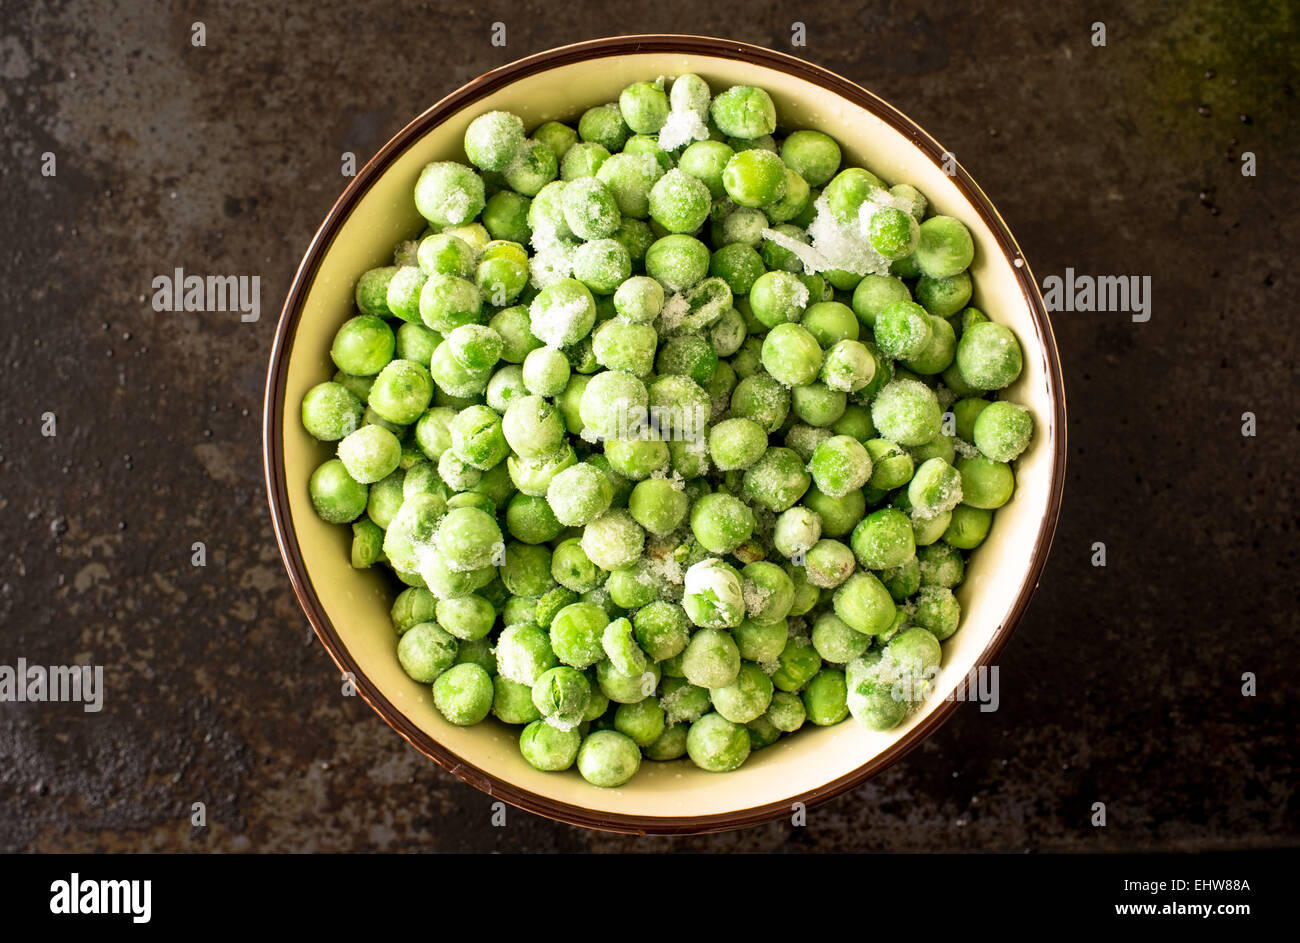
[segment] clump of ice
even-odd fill
[[[872,214],[882,207],[905,208],[905,202],[883,190],[862,205],[858,215],[848,222],[841,221],[832,213],[824,197],[819,197],[814,206],[818,212],[806,229],[812,244],[807,244],[771,229],[763,229],[762,235],[795,255],[803,264],[807,274],[835,269],[845,270],[857,275],[888,274],[891,262],[874,250],[868,240],[868,228]]]
[[[553,303],[548,306],[534,305],[530,312],[532,333],[548,347],[558,349],[568,345],[575,328],[589,313],[590,307],[588,299],[580,297],[568,301]]]
[[[663,150],[670,151],[694,141],[708,140],[709,134],[707,126],[695,109],[673,109],[669,114],[659,133],[658,143]]]
[[[535,252],[529,261],[531,284],[540,289],[570,276],[573,270],[573,257],[574,246],[559,236],[555,226],[550,223],[543,222],[533,229],[531,240]]]

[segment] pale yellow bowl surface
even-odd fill
[[[789,62],[755,62],[759,54],[737,44],[719,44],[715,53],[631,49],[628,38],[596,42],[541,71],[467,87],[442,121],[387,150],[353,183],[358,196],[348,210],[346,195],[320,232],[287,305],[268,387],[268,474],[281,542],[305,606],[341,666],[355,666],[362,692],[405,736],[430,753],[428,740],[446,750],[438,759],[478,786],[544,813],[598,827],[677,831],[713,829],[781,814],[795,801],[816,801],[882,767],[933,729],[953,705],[944,702],[964,674],[994,656],[1028,599],[1046,554],[1057,515],[1064,461],[1064,407],[1051,332],[1026,267],[1017,267],[1011,238],[963,173],[951,178],[939,167],[937,146],[916,129],[903,130],[823,85],[827,74],[799,62],[804,74],[788,72]],[[905,725],[887,733],[875,733],[850,720],[833,728],[805,730],[753,755],[741,769],[727,774],[707,774],[686,761],[647,763],[627,786],[610,790],[591,787],[573,771],[558,774],[535,771],[518,754],[517,731],[493,720],[469,729],[447,724],[434,708],[428,688],[409,679],[398,665],[388,610],[395,592],[378,571],[353,571],[349,565],[350,528],[325,524],[313,513],[306,488],[311,471],[332,452],[305,433],[298,418],[302,394],[335,372],[328,353],[336,327],[353,314],[353,288],[360,272],[391,261],[394,244],[417,236],[425,225],[413,205],[412,190],[421,168],[430,160],[464,160],[461,138],[470,119],[487,110],[502,109],[520,114],[530,128],[547,119],[574,120],[585,108],[612,100],[631,81],[689,72],[701,74],[716,91],[733,84],[757,84],[773,94],[783,130],[817,128],[833,135],[844,148],[844,165],[863,165],[887,181],[912,183],[928,196],[934,210],[964,220],[976,242],[973,304],[1016,331],[1025,353],[1023,374],[1006,395],[1030,408],[1038,425],[1034,443],[1016,464],[1017,492],[1011,504],[997,512],[991,535],[974,556],[958,595],[963,608],[962,628],[944,644],[944,672],[937,692]],[[276,492],[283,489],[288,504],[277,506]],[[761,49],[767,61],[783,58]],[[482,84],[490,91],[473,100]]]

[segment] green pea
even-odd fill
[[[613,730],[601,730],[589,734],[583,741],[577,755],[577,766],[584,779],[596,786],[611,788],[623,785],[635,775],[640,765],[641,754],[636,742],[621,732]]]
[[[978,546],[986,537],[992,521],[992,514],[990,510],[978,508],[965,504],[960,504],[952,510],[952,517],[948,528],[944,533],[942,539],[956,548],[970,550]]]
[[[772,134],[776,128],[777,120],[775,106],[769,94],[763,89],[752,86],[732,86],[714,98],[710,107],[710,115],[720,131],[725,135],[745,139],[753,139]]]
[[[778,657],[778,667],[771,679],[777,689],[790,693],[798,692],[816,675],[821,665],[821,657],[807,638],[791,637]]]
[[[781,156],[784,162],[814,187],[824,186],[834,175],[841,161],[841,151],[836,141],[825,133],[813,130],[797,130],[786,137],[781,148]]]
[[[392,358],[395,350],[395,339],[392,329],[380,318],[374,315],[360,315],[345,322],[336,333],[331,349],[331,357],[338,368],[346,374],[353,376],[372,376],[379,373]]]
[[[458,726],[471,726],[484,720],[491,709],[495,692],[490,674],[480,664],[462,663],[454,665],[441,673],[433,684],[433,697],[435,705],[447,721]]]
[[[750,750],[749,734],[744,726],[728,720],[717,712],[704,715],[690,726],[687,736],[687,752],[693,762],[701,768],[711,772],[725,772],[738,768],[748,757]]]
[[[723,173],[723,185],[727,194],[734,202],[743,207],[755,208],[764,207],[774,204],[785,196],[789,183],[786,169],[778,155],[767,150],[755,149],[738,152],[729,160]]]
[[[998,401],[976,411],[974,420],[969,429],[970,435],[962,437],[971,439],[982,454],[994,462],[1010,462],[1019,456],[1028,446],[1033,434],[1033,419],[1027,408],[1007,401]],[[963,418],[958,417],[959,435]],[[962,404],[954,405],[954,411]],[[964,402],[984,402],[968,400]],[[971,412],[965,411],[968,418]]]
[[[955,275],[969,267],[974,257],[974,247],[971,235],[965,225],[955,218],[946,216],[935,216],[920,224],[919,241],[916,247],[916,262],[923,274],[932,278],[944,278]]]

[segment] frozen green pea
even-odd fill
[[[530,395],[512,400],[501,420],[501,429],[506,441],[516,454],[531,458],[552,454],[564,443],[566,432],[561,415],[551,403],[541,396]]]
[[[825,589],[833,589],[841,585],[853,572],[856,566],[854,554],[850,548],[838,541],[830,539],[821,539],[806,551],[803,562],[807,580],[813,586]]]
[[[359,278],[353,294],[358,309],[365,315],[385,316],[392,314],[388,306],[387,293],[390,281],[398,271],[399,266],[385,266],[366,271]]]
[[[382,418],[400,425],[405,425],[415,422],[426,411],[433,396],[434,386],[428,369],[421,364],[410,360],[397,359],[390,362],[379,373],[369,393],[369,407]]]
[[[572,766],[579,752],[582,737],[577,729],[562,730],[541,720],[535,720],[525,727],[520,736],[519,749],[526,761],[536,769],[552,772],[566,770]]]
[[[778,666],[771,679],[777,689],[790,693],[798,692],[816,675],[821,666],[821,657],[808,639],[800,637],[790,637],[778,658]]]
[[[583,549],[591,560],[600,568],[609,571],[628,565],[640,557],[644,544],[644,532],[627,511],[621,508],[609,511],[586,524],[581,540]]]
[[[704,496],[696,502],[690,513],[690,526],[699,543],[713,553],[729,553],[752,535],[756,524],[753,512],[742,502],[734,496],[723,493],[715,493]]]
[[[844,672],[835,668],[823,668],[808,683],[801,694],[809,722],[819,726],[829,726],[839,723],[847,717],[849,713],[847,702],[847,686]]]
[[[497,333],[502,340],[501,359],[512,364],[518,364],[524,361],[528,353],[543,346],[543,342],[532,333],[529,309],[521,304],[499,310],[491,319],[488,326]]]
[[[541,718],[541,711],[533,704],[531,688],[499,675],[494,680],[494,696],[492,712],[501,721],[511,724],[531,724]],[[577,745],[575,741],[574,746],[575,753]]]
[[[644,652],[657,662],[676,656],[684,650],[689,640],[690,622],[684,610],[674,603],[656,600],[648,603],[636,611],[632,618],[634,632],[637,643]]]
[[[677,528],[685,517],[689,506],[689,501],[684,493],[665,478],[654,478],[638,482],[629,498],[628,508],[634,519],[647,531],[656,535],[665,535]]]
[[[503,170],[503,176],[507,184],[516,192],[526,197],[533,197],[548,183],[558,176],[558,162],[554,153],[544,144],[534,139],[528,139],[523,142],[509,166]]]
[[[882,437],[902,446],[924,445],[934,439],[941,431],[942,411],[934,392],[917,380],[897,379],[887,384],[871,401],[872,420]]]
[[[464,147],[467,156],[473,164],[483,170],[500,172],[506,170],[524,143],[525,138],[523,122],[517,115],[503,111],[493,111],[480,115],[471,121],[465,132]]]
[[[621,221],[621,215],[614,197],[607,187],[596,177],[582,177],[567,183],[560,197],[560,203],[564,218],[571,230],[580,238],[586,240],[604,239],[613,235]]]
[[[558,521],[567,526],[583,526],[595,520],[609,508],[613,495],[613,490],[607,477],[598,469],[588,463],[578,463],[558,473],[551,481],[547,489],[547,500]]]
[[[896,602],[903,602],[916,593],[920,585],[920,570],[918,558],[914,556],[898,566],[889,568],[881,572],[880,579]]]
[[[686,754],[686,748],[688,733],[688,728],[684,723],[671,726],[666,726],[661,734],[654,742],[643,748],[643,752],[648,759],[659,761],[668,761],[680,758]]]
[[[922,351],[916,356],[906,360],[906,367],[915,373],[929,376],[940,374],[954,362],[956,341],[951,325],[941,317],[929,315],[930,331],[929,337]]]
[[[743,725],[734,723],[715,712],[704,716],[690,726],[687,737],[687,752],[693,762],[701,768],[711,772],[725,772],[738,768],[749,757],[750,743],[748,732]]]
[[[648,748],[658,740],[665,730],[665,713],[657,698],[648,697],[635,704],[622,704],[615,710],[614,729],[630,738],[641,748]]]
[[[682,153],[678,161],[678,169],[704,183],[713,198],[724,196],[725,191],[723,185],[723,173],[727,164],[735,152],[729,146],[722,142],[706,140],[693,142]]]
[[[945,318],[955,315],[964,308],[970,299],[972,291],[971,278],[967,272],[963,271],[943,278],[935,278],[924,276],[918,280],[915,290],[916,300],[921,303],[930,314]]]
[[[577,460],[572,447],[566,443],[554,453],[532,458],[525,458],[513,455],[509,456],[506,462],[511,482],[522,492],[536,496],[546,496],[551,481],[561,471],[575,464]]]
[[[593,352],[599,364],[610,370],[627,372],[639,377],[645,377],[652,372],[659,338],[654,328],[648,324],[627,322],[620,318],[612,318],[599,325],[593,335]]]
[[[813,130],[798,130],[787,136],[781,145],[781,157],[786,164],[814,187],[824,186],[835,175],[841,160],[841,151],[836,141],[825,133]]]
[[[842,222],[847,223],[856,220],[863,204],[881,194],[884,189],[883,182],[872,173],[862,168],[848,168],[839,172],[825,185],[822,196],[833,215]]]
[[[433,697],[435,705],[447,721],[458,726],[472,726],[486,718],[491,709],[495,693],[491,677],[487,671],[479,665],[470,663],[460,663],[452,666],[442,673],[433,684]]]
[[[955,402],[951,408],[954,418],[955,430],[957,437],[967,442],[974,442],[974,427],[979,415],[990,405],[990,401],[976,396],[969,396]],[[1008,461],[1011,459],[999,459]]]
[[[481,481],[482,471],[463,461],[449,448],[439,458],[437,468],[438,475],[451,490],[457,492],[465,491],[477,485]]]
[[[992,522],[992,514],[990,510],[978,508],[965,504],[961,504],[953,509],[951,521],[948,528],[944,533],[942,539],[954,547],[965,550],[971,550],[978,546],[986,537]]]
[[[301,417],[304,428],[314,437],[322,441],[338,441],[359,428],[364,410],[361,401],[343,385],[333,382],[325,382],[312,387],[303,398],[301,406]]]
[[[1006,401],[997,401],[978,411],[972,425],[971,436],[975,445],[985,457],[996,462],[1009,462],[1018,457],[1028,446],[1033,434],[1033,417],[1025,407]]]
[[[580,142],[573,145],[566,153],[560,166],[560,174],[563,181],[568,182],[582,178],[595,176],[598,172],[611,157],[609,150],[599,144],[590,142]]]
[[[560,610],[550,623],[550,640],[554,648],[554,655],[563,663],[575,668],[585,668],[595,664],[605,656],[601,643],[603,630],[610,622],[608,615],[600,606],[587,602],[574,602]]]
[[[583,391],[580,403],[580,414],[584,426],[600,436],[610,438],[627,438],[637,429],[650,399],[645,384],[635,376],[627,372],[608,370],[594,376]]]
[[[548,346],[557,348],[570,346],[585,337],[594,325],[596,317],[596,305],[590,290],[581,282],[571,278],[566,278],[545,286],[531,303],[528,313],[531,333]]]
[[[922,548],[918,552],[921,582],[922,586],[935,586],[949,588],[957,586],[964,578],[964,562],[960,552],[957,548],[945,542],[938,542]]]
[[[430,684],[454,664],[457,652],[457,640],[440,626],[432,622],[425,622],[412,627],[402,635],[397,648],[398,659],[406,674],[419,683]]]
[[[360,315],[345,322],[336,333],[331,349],[331,357],[338,368],[346,374],[353,376],[372,376],[379,373],[392,359],[395,349],[395,338],[392,330],[380,317],[373,315]]]
[[[558,664],[547,633],[537,626],[528,624],[518,624],[505,627],[498,638],[496,652],[498,674],[520,684],[532,686],[543,673]]]
[[[836,538],[848,533],[860,519],[865,508],[865,497],[860,490],[852,491],[841,497],[835,498],[825,494],[814,485],[808,487],[801,500],[803,504],[818,515],[822,524],[823,536]]]
[[[780,201],[786,194],[788,183],[788,172],[778,155],[766,150],[755,149],[738,152],[728,162],[722,176],[724,189],[729,197],[739,206],[751,208],[767,207]]]
[[[440,274],[454,276],[466,279],[473,275],[476,252],[472,247],[459,237],[445,233],[429,235],[422,239],[417,249],[417,258],[420,268],[428,275]]]
[[[580,118],[578,128],[579,136],[585,141],[592,141],[600,144],[611,152],[620,151],[631,132],[623,119],[619,106],[615,102],[587,109]]]
[[[807,385],[796,387],[791,390],[791,406],[795,416],[805,424],[816,427],[829,427],[842,416],[847,406],[847,395],[843,391],[833,390],[823,383],[814,382]]]
[[[714,467],[722,471],[748,468],[761,458],[767,448],[767,434],[764,428],[753,420],[742,418],[727,419],[713,426],[709,433],[709,448]]]
[[[451,422],[448,429],[451,440],[451,452],[463,462],[481,471],[485,471],[495,466],[505,458],[510,448],[503,430],[502,418],[487,405],[475,405],[462,410]]]
[[[648,323],[658,316],[664,304],[664,291],[662,285],[654,279],[646,276],[635,276],[624,281],[615,292],[613,301],[616,311],[625,320],[636,323]]]
[[[436,613],[438,624],[451,635],[459,639],[472,640],[484,637],[491,631],[497,615],[491,603],[481,596],[471,594],[460,598],[440,600],[437,604]]]
[[[912,300],[911,293],[901,279],[885,275],[869,274],[858,283],[853,292],[852,307],[860,322],[869,327],[874,327],[879,315],[893,304]]]
[[[509,591],[517,595],[540,595],[556,585],[550,574],[551,555],[548,547],[512,542],[505,545],[499,568],[500,579]],[[493,551],[495,560],[497,554],[502,554],[499,544]]]
[[[872,473],[873,467],[870,455],[862,443],[849,436],[832,436],[819,444],[813,453],[808,467],[813,480],[821,492],[831,497],[842,497],[866,484]]]
[[[624,152],[607,157],[594,172],[595,176],[610,191],[621,216],[640,221],[651,214],[651,191],[665,171],[652,154]]]
[[[934,278],[943,278],[955,275],[969,267],[974,257],[974,247],[971,235],[965,225],[955,218],[946,216],[934,216],[919,225],[919,239],[915,253],[917,264],[924,275]]]
[[[662,671],[657,665],[651,664],[638,674],[628,675],[619,672],[608,659],[598,662],[596,669],[596,677],[601,690],[612,702],[622,704],[637,703],[652,695],[658,686]]]
[[[656,240],[647,250],[644,263],[647,275],[659,281],[667,291],[680,291],[692,286],[707,274],[710,255],[708,248],[699,240],[687,234],[668,234]]]
[[[423,168],[415,188],[415,203],[419,212],[435,227],[458,226],[471,222],[485,206],[485,193],[482,179],[469,167],[455,162],[444,161],[430,163]]]
[[[755,373],[740,380],[732,392],[730,404],[733,416],[752,420],[760,424],[766,432],[773,433],[781,426],[789,413],[791,402],[791,391],[767,373]]]
[[[894,620],[895,612],[893,600],[888,591],[875,575],[861,570],[852,575],[836,592],[833,598],[834,613],[851,628],[866,635],[875,635],[887,630]]]
[[[806,329],[797,324],[785,323],[776,326],[769,331],[762,344],[762,360],[764,368],[777,380],[786,386],[793,387],[805,385],[815,380],[822,366],[822,350],[813,337]]]
[[[510,190],[501,190],[489,197],[481,216],[482,222],[491,237],[496,240],[507,240],[521,244],[530,242],[532,232],[527,220],[531,204],[530,198]]]
[[[654,182],[649,194],[648,206],[651,219],[670,233],[693,233],[706,221],[711,204],[711,197],[707,184],[679,169],[672,169]]]
[[[951,510],[963,500],[962,476],[955,468],[942,458],[935,457],[929,459],[920,465],[908,486],[907,493],[916,518],[927,519]]]
[[[764,212],[773,223],[784,223],[800,216],[811,201],[811,190],[807,182],[795,171],[787,167],[785,174],[784,192],[781,197],[764,205]]]
[[[834,664],[847,664],[861,655],[871,646],[872,636],[857,632],[835,615],[828,612],[820,615],[814,624],[811,636],[813,646],[825,661]]]
[[[745,724],[761,716],[767,710],[773,696],[773,682],[755,663],[745,662],[740,665],[735,680],[724,686],[710,688],[709,695],[716,712],[733,723]]]
[[[934,585],[922,588],[916,599],[916,612],[914,617],[916,624],[928,630],[940,641],[948,638],[957,631],[960,621],[961,612],[960,605],[949,588]]]
[[[1009,464],[992,460],[982,455],[961,456],[956,461],[956,469],[960,474],[960,486],[963,502],[968,506],[988,510],[999,508],[1009,501],[1015,489],[1014,474]]]
[[[533,130],[533,137],[547,145],[558,158],[562,159],[570,148],[578,141],[578,135],[576,130],[562,123],[554,121],[547,121]]]
[[[377,425],[365,425],[343,438],[338,444],[338,456],[349,476],[358,483],[367,484],[378,481],[397,469],[401,455],[401,445],[394,434]]]
[[[581,671],[567,666],[557,666],[543,672],[532,685],[532,702],[547,723],[562,730],[572,729],[582,722],[591,694],[590,683]]]
[[[728,564],[716,558],[707,558],[690,566],[685,573],[682,605],[694,625],[712,629],[730,628],[739,625],[745,616],[746,609],[743,593],[743,580],[739,572]]]
[[[911,301],[898,301],[890,304],[877,315],[873,329],[876,343],[883,353],[894,359],[908,360],[922,354],[930,340],[932,329],[930,317],[923,307]]]
[[[914,535],[911,524],[905,514],[895,508],[884,508],[867,516],[854,528],[851,540],[852,547],[859,564],[865,569],[882,570],[902,564],[915,553]]]
[[[776,130],[777,120],[775,105],[767,92],[759,87],[737,85],[729,88],[714,98],[710,106],[710,115],[720,131],[727,136],[745,139],[753,139],[772,134]]]
[[[540,348],[529,353],[524,359],[520,376],[523,384],[529,392],[538,396],[554,397],[561,393],[568,384],[571,374],[568,360],[557,350],[550,348]]]
[[[641,650],[634,637],[632,624],[627,618],[619,618],[610,622],[602,632],[602,649],[617,672],[629,676],[638,676],[646,670],[648,663],[645,653]]]
[[[742,659],[762,665],[769,665],[776,662],[786,644],[788,637],[788,623],[784,619],[768,624],[761,624],[747,619],[733,630],[732,637]]]
[[[577,755],[577,766],[584,779],[593,785],[610,788],[622,785],[631,779],[639,769],[641,754],[637,745],[629,736],[614,730],[601,730],[589,734],[583,741]]]
[[[773,693],[772,701],[764,716],[777,730],[787,733],[797,730],[802,726],[806,719],[807,714],[802,699],[796,694],[778,690]]]
[[[432,274],[425,283],[420,293],[420,316],[426,326],[445,335],[460,326],[477,322],[481,316],[483,296],[479,288],[473,281],[453,275]]]
[[[715,217],[710,227],[711,240],[715,246],[725,246],[733,244],[739,244],[756,249],[764,243],[763,230],[769,227],[769,221],[763,211],[757,208],[736,206],[728,197],[723,205],[725,212],[721,217]]]
[[[735,681],[740,671],[741,657],[735,641],[729,633],[712,628],[700,628],[691,638],[683,653],[681,666],[687,680],[698,687],[711,689],[724,687]]]
[[[791,507],[780,514],[773,531],[773,544],[778,551],[789,559],[800,553],[805,553],[815,545],[821,537],[822,527],[821,518],[807,507]]]

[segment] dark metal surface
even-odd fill
[[[5,395],[0,404],[0,663],[103,664],[107,691],[99,714],[72,704],[0,703],[0,850],[1121,850],[1268,847],[1297,842],[1295,711],[1297,344],[1293,318],[1297,138],[1293,89],[1297,23],[1286,4],[1147,4],[1125,11],[1091,5],[977,4],[947,13],[893,4],[750,5],[745,16],[672,1],[630,18],[596,4],[518,5],[505,14],[463,3],[401,12],[322,2],[297,15],[239,1],[199,15],[185,5],[6,2],[0,25],[0,91]],[[1079,273],[1152,276],[1153,315],[1059,313],[1053,320],[1070,394],[1070,482],[1053,554],[1025,621],[1001,656],[1002,708],[990,714],[966,704],[940,732],[880,777],[810,814],[806,827],[779,824],[698,839],[626,838],[583,831],[514,811],[493,827],[491,801],[422,758],[340,685],[294,600],[270,531],[259,463],[260,393],[276,312],[307,241],[343,186],[341,153],[364,160],[412,116],[481,71],[562,42],[633,30],[720,34],[790,52],[845,74],[909,114],[956,154],[1002,212],[1040,278],[1072,268]],[[179,267],[198,274],[260,275],[262,314],[154,312],[151,279]],[[793,21],[806,24],[807,47],[789,47]],[[191,46],[191,23],[202,16],[208,45]],[[193,542],[207,544],[207,567],[190,566]],[[1242,673],[1258,675],[1258,696],[1242,697]],[[1257,177],[1241,175],[1241,152],[1256,154]],[[1092,803],[1106,803],[1107,826],[1090,825]],[[192,803],[206,804],[207,826],[191,827]],[[1258,435],[1241,436],[1242,413],[1257,415]],[[1089,564],[1096,541],[1107,544],[1107,567]],[[506,47],[490,44],[495,20],[506,23]],[[1106,23],[1107,46],[1092,46],[1093,22]],[[45,412],[57,415],[57,436],[40,434]],[[57,176],[41,176],[44,153],[56,155]]]

